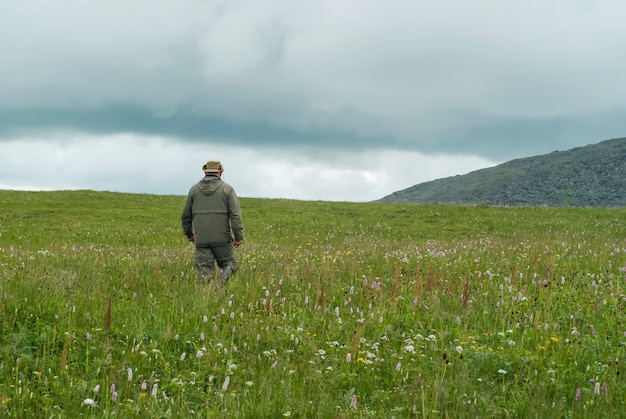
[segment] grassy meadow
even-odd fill
[[[241,269],[223,289],[201,283],[195,275],[192,246],[184,240],[179,220],[185,197],[82,191],[34,192],[0,191],[0,417],[75,417],[410,418],[466,418],[626,417],[626,209],[588,209],[514,208],[319,202],[241,198],[246,239],[237,252]]]

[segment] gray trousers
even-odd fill
[[[233,273],[237,270],[238,266],[235,254],[233,243],[229,243],[225,245],[209,247],[196,247],[195,257],[195,261],[198,273],[205,280],[210,281],[216,277],[215,264],[217,261],[217,264],[220,269],[229,264]]]

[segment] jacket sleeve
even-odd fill
[[[239,200],[234,189],[231,189],[228,198],[229,213],[230,225],[236,241],[240,241],[244,239],[244,235],[243,224]]]
[[[186,237],[190,237],[193,235],[192,214],[193,199],[190,191],[187,197],[183,210],[181,218],[181,222],[183,231]]]

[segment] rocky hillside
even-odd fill
[[[513,160],[494,167],[475,171],[464,175],[445,178],[419,184],[384,197],[379,202],[476,204],[515,206],[584,207],[626,207],[626,138],[605,140],[597,144],[532,157]]]

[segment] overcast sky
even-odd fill
[[[0,189],[86,189],[182,195],[202,176],[201,167],[207,160],[220,159],[225,167],[224,177],[241,196],[321,200],[370,201],[425,181],[466,173],[517,158],[564,150],[626,135],[626,57],[625,2],[621,0],[434,0],[338,0],[58,0],[52,1],[0,0]]]

